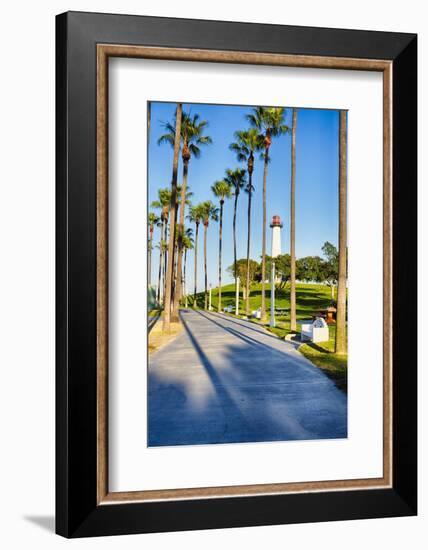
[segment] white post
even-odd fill
[[[209,292],[209,311],[213,310],[212,309],[212,299],[211,301],[212,295],[212,287],[210,283]]]
[[[186,287],[184,287],[185,299],[185,306],[186,310],[188,306],[188,300],[187,291]]]
[[[271,288],[270,321],[270,325],[271,327],[275,327],[275,263],[272,259],[271,272]]]
[[[235,315],[238,316],[239,316],[239,291],[240,279],[241,278],[237,277],[236,290],[236,294],[235,301],[236,299],[235,310]]]

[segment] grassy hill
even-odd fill
[[[317,284],[297,284],[296,290],[297,312],[297,319],[307,319],[320,310],[328,307],[331,302],[331,290],[327,285]],[[290,288],[288,284],[284,289],[277,288],[275,295],[276,307],[290,309]],[[235,289],[234,284],[222,286],[222,308],[228,305],[235,305]],[[259,309],[261,302],[261,284],[256,284],[251,287],[250,298],[250,302],[251,310]],[[212,307],[217,311],[218,303],[218,288],[212,290]],[[266,305],[267,311],[269,314],[270,302],[270,284],[266,284]],[[204,307],[204,293],[197,293],[197,303],[198,307]],[[240,312],[245,313],[245,302],[242,297],[242,288],[241,286],[240,299]],[[189,305],[193,305],[193,296],[189,298]]]

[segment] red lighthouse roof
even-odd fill
[[[275,215],[272,217],[272,221],[270,227],[282,227],[282,222],[281,224],[280,216],[279,215]]]

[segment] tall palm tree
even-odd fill
[[[188,218],[191,223],[195,223],[195,233],[194,256],[194,295],[193,306],[196,307],[197,305],[197,297],[196,299],[197,291],[197,268],[198,246],[198,240],[199,226],[202,219],[203,212],[202,209],[202,203],[195,205],[191,206]]]
[[[239,169],[232,170],[227,168],[226,173],[225,181],[230,184],[234,197],[233,231],[234,255],[234,266],[235,288],[235,293],[237,296],[238,290],[238,282],[237,264],[236,241],[236,226],[237,204],[240,193],[246,182],[245,169]],[[235,309],[236,315],[240,314],[239,313],[239,300],[237,297],[237,301]]]
[[[202,220],[204,227],[204,289],[205,289],[204,296],[204,308],[207,309],[208,305],[208,289],[207,266],[207,232],[210,221],[218,221],[218,208],[209,200],[202,203],[201,206]]]
[[[181,139],[182,107],[182,103],[178,103],[176,108],[173,159],[171,186],[171,190],[170,211],[171,215],[170,224],[170,231],[168,247],[168,260],[166,277],[163,323],[163,331],[169,332],[170,328],[173,281],[174,265],[175,233],[177,213],[177,186],[178,164]],[[183,204],[185,199],[183,198]]]
[[[167,241],[161,238],[159,242],[155,247],[155,248],[159,249],[159,255],[160,255],[158,271],[158,279],[157,292],[156,299],[158,303],[163,303],[165,291],[165,263],[163,260],[167,251]],[[160,225],[161,231],[163,230],[163,225]]]
[[[346,354],[347,350],[346,337],[346,291],[347,269],[347,186],[347,112],[343,110],[339,112],[339,255],[338,276],[337,299],[336,329],[335,348],[335,353],[340,354]]]
[[[218,311],[221,312],[222,288],[222,235],[223,215],[223,211],[224,203],[226,198],[230,198],[232,194],[231,187],[230,183],[224,180],[220,180],[222,181],[217,181],[212,185],[211,189],[214,195],[219,199],[220,207],[219,237],[219,258],[218,291]]]
[[[167,188],[160,188],[158,191],[158,200],[151,202],[151,208],[160,209],[160,216],[161,230],[159,252],[160,250],[159,263],[159,276],[157,294],[157,301],[160,302],[161,292],[161,277],[163,270],[163,264],[166,264],[167,249],[161,244],[166,242],[167,238],[167,228],[169,216],[169,211],[171,200],[171,191]]]
[[[159,221],[159,217],[153,212],[149,212],[148,217],[149,238],[148,247],[148,285],[151,286],[151,264],[153,244],[153,239],[154,229],[155,225],[157,225]]]
[[[160,250],[157,298],[158,302],[160,301],[161,291],[161,287],[163,290],[163,297],[165,294],[166,274],[168,250],[168,224],[170,215],[171,199],[171,190],[167,188],[160,188],[158,191],[158,200],[152,202],[150,207],[161,210],[160,219],[161,234],[160,239],[161,246],[156,247]],[[181,202],[181,197],[179,194],[181,190],[181,187],[177,185],[176,202],[176,208]],[[185,199],[185,204],[190,204],[190,197],[194,194],[189,191],[187,191]],[[161,279],[163,276],[163,283],[161,286]],[[178,240],[175,236],[175,242]]]
[[[290,198],[290,331],[296,331],[296,267],[295,244],[295,195],[296,173],[296,139],[297,117],[297,109],[293,107],[292,114],[292,126],[291,149],[291,175]]]
[[[182,265],[183,248],[182,241],[184,226],[187,184],[188,176],[188,168],[191,157],[199,158],[201,154],[201,146],[211,144],[212,140],[210,136],[204,134],[208,125],[207,120],[200,120],[200,115],[183,112],[181,128],[180,133],[182,146],[181,153],[183,165],[183,178],[181,188],[181,205],[179,217],[177,269],[177,273],[181,273]],[[158,144],[167,143],[173,145],[173,141],[175,133],[175,124],[168,122],[163,124],[167,132],[158,139]],[[178,316],[178,308],[181,295],[181,283],[178,276],[176,283],[174,302],[174,316]]]
[[[187,308],[187,296],[186,277],[187,255],[187,251],[193,249],[194,244],[193,235],[193,228],[186,228],[183,237],[184,259],[183,266],[182,283],[183,295],[185,296],[186,306]]]
[[[266,320],[265,284],[266,274],[266,192],[268,169],[268,165],[270,158],[269,154],[273,136],[277,137],[289,131],[288,127],[285,123],[285,108],[279,107],[257,107],[252,109],[252,113],[247,115],[247,119],[251,126],[257,129],[263,141],[264,152],[261,154],[264,161],[263,184],[263,219],[262,242],[262,284],[261,307],[261,319],[264,323]]]
[[[181,292],[181,282],[177,289],[176,280],[177,282],[177,266],[178,260],[179,242],[181,242],[180,235],[180,227],[178,222],[176,225],[175,244],[175,248],[174,252],[175,256],[175,266],[173,287],[174,289],[174,302],[175,304],[176,291]],[[188,207],[192,204],[191,201],[193,195],[188,186],[185,195],[184,208]],[[177,208],[180,208],[180,211],[184,211],[182,204],[182,199],[181,194],[182,186],[178,184],[177,189],[178,198],[177,203]],[[173,313],[172,315],[176,321],[179,313],[174,311],[174,303],[172,306]]]
[[[252,183],[252,176],[254,168],[254,153],[263,147],[263,141],[256,128],[251,128],[248,130],[235,132],[235,136],[236,142],[232,143],[229,148],[237,154],[237,161],[247,163],[248,183],[245,189],[248,194],[247,227],[247,255],[246,278],[246,315],[250,316],[250,271],[249,267],[250,261],[251,216],[252,195],[254,190]]]

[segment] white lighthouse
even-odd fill
[[[280,216],[274,215],[271,222],[270,226],[272,229],[272,241],[271,258],[275,258],[281,254],[281,229],[283,226],[280,219]]]
[[[272,260],[271,269],[271,282],[270,325],[271,327],[275,327],[275,258],[281,254],[281,230],[283,226],[280,219],[280,216],[274,215],[271,222],[270,226],[272,229],[272,241],[271,256]]]

